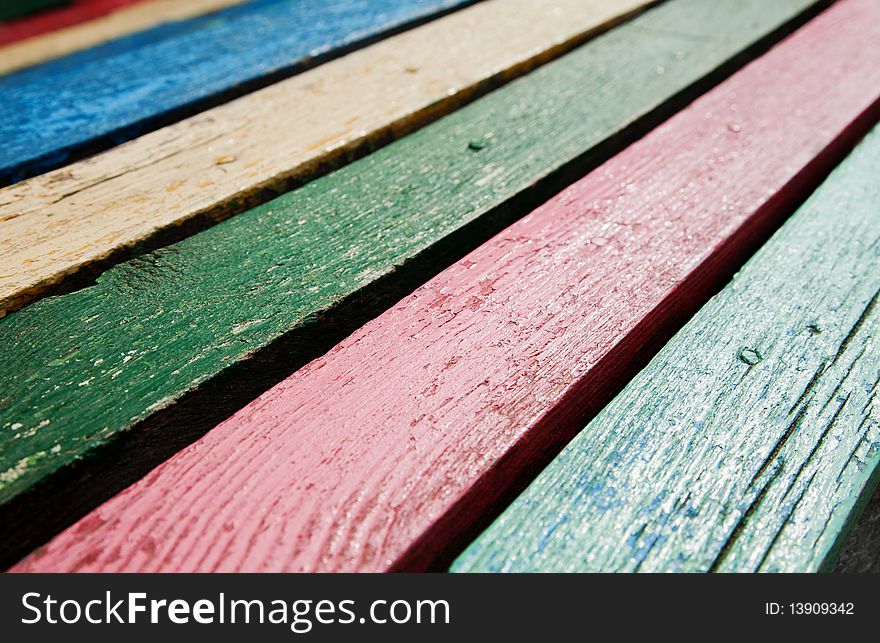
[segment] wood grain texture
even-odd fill
[[[70,0],[2,0],[0,3],[0,21],[7,21],[36,13],[67,4],[69,4]]]
[[[356,46],[468,3],[472,0],[253,0],[209,15],[166,24],[27,69],[0,78],[0,139],[5,140],[0,152],[0,186],[56,168],[85,155],[111,146],[314,65],[316,61],[340,55]]]
[[[0,320],[0,364],[3,374],[0,442],[0,546],[9,548],[35,542],[39,531],[64,522],[131,481],[335,343],[436,272],[547,197],[556,186],[604,159],[644,126],[676,105],[674,95],[693,96],[684,90],[810,6],[808,2],[773,3],[774,14],[759,0],[707,4],[699,0],[681,0],[658,8],[423,129],[302,188],[183,241],[111,268],[91,287],[61,297],[44,299]],[[669,33],[669,25],[686,25],[687,32]],[[618,74],[620,60],[627,60],[628,74]]]
[[[246,0],[188,0],[184,2],[177,0],[142,0],[129,7],[123,6],[112,12],[86,21],[81,24],[72,25],[0,47],[0,74],[5,74],[78,51],[171,21],[188,19],[240,3]]]
[[[2,387],[0,448],[0,558],[7,562],[138,477],[359,326],[426,279],[434,271],[549,196],[558,184],[600,162],[632,136],[700,89],[700,81],[758,41],[770,37],[815,4],[801,0],[773,3],[771,12],[762,0],[708,3],[697,0],[677,0],[656,9],[392,145],[267,204],[174,245],[120,265],[101,275],[94,286],[57,298],[43,300],[0,320],[0,342],[14,349],[0,353],[0,371],[10,373]],[[628,74],[617,73],[622,60],[627,61]]]
[[[531,0],[492,0],[480,3],[204,113],[152,133],[103,154],[0,190],[0,315],[20,307],[82,268],[122,255],[121,251],[163,232],[177,233],[182,223],[213,222],[242,211],[310,176],[342,162],[358,151],[395,138],[471,98],[558,55],[646,4],[644,0],[556,0],[552,3],[536,3]]]
[[[5,374],[0,401],[0,559],[7,563],[131,482],[302,365],[317,356],[446,265],[592,167],[676,107],[737,62],[743,50],[753,50],[815,5],[802,0],[786,2],[678,0],[665,4],[402,140],[278,199],[181,242],[120,265],[102,274],[93,286],[61,297],[41,300],[0,321],[0,371]],[[629,73],[619,74],[621,60]]]
[[[125,6],[135,4],[144,0],[71,0],[66,6],[9,22],[0,25],[0,46],[33,37],[52,31],[87,21],[108,14]]]
[[[318,360],[306,366],[50,543],[20,570],[275,570],[368,571],[423,567],[472,526],[520,473],[552,444],[577,430],[581,407],[596,405],[618,381],[621,367],[684,311],[691,309],[756,239],[788,212],[839,155],[842,146],[880,114],[880,71],[874,63],[880,50],[880,4],[856,0],[835,7],[576,184],[452,266]]]
[[[720,294],[711,300],[596,419],[591,422],[515,502],[454,564],[455,571],[817,571],[827,566],[851,519],[873,490],[880,453],[880,355],[876,349],[880,329],[880,183],[875,179],[880,156],[880,131],[873,132]]]

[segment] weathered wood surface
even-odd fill
[[[880,4],[858,0],[840,4],[561,194],[455,264],[322,357],[296,373],[51,542],[21,568],[35,570],[374,570],[424,567],[482,517],[493,501],[552,445],[579,429],[583,406],[595,406],[619,385],[623,369],[638,360],[639,349],[695,307],[756,241],[796,206],[860,133],[880,114]]]
[[[434,270],[482,241],[575,175],[594,165],[699,89],[700,79],[717,77],[717,68],[787,25],[815,3],[799,0],[773,3],[771,12],[762,0],[715,3],[678,0],[665,4],[402,140],[278,199],[174,245],[120,265],[101,275],[94,286],[57,298],[45,299],[0,320],[0,343],[11,348],[0,353],[0,371],[12,374],[2,382],[0,433],[0,560],[9,560],[140,475],[321,352],[420,283]],[[620,61],[627,61],[628,74],[618,74]]]
[[[587,426],[452,567],[457,571],[818,571],[829,566],[849,524],[874,489],[880,454],[880,355],[876,341],[880,338],[880,199],[880,129],[869,136],[720,294],[711,300],[596,419]]]
[[[183,223],[205,224],[245,210],[294,183],[343,161],[355,152],[397,137],[467,100],[558,55],[645,4],[645,0],[556,0],[552,6],[527,0],[491,0],[477,4],[141,138],[97,156],[0,190],[0,315],[24,305],[81,268],[123,256],[121,250],[149,239],[161,231],[180,234]]]
[[[238,4],[246,0],[164,0],[141,0],[130,7],[122,6],[112,12],[87,21],[82,24],[75,24],[0,47],[0,74],[5,74],[93,46],[167,22],[186,19]],[[4,38],[0,34],[0,43]]]
[[[0,24],[0,45],[11,43],[90,20],[110,13],[128,5],[136,4],[145,0],[71,0],[66,6],[35,15],[24,17],[8,23]]]
[[[661,6],[441,120],[369,156],[267,204],[174,245],[118,266],[101,275],[94,286],[64,296],[40,301],[0,320],[0,369],[5,375],[0,391],[0,559],[9,560],[138,477],[362,324],[453,260],[606,157],[700,89],[730,67],[717,68],[789,24],[813,3],[800,1],[766,3],[760,0],[718,3],[678,0]],[[623,60],[629,73],[618,73]]]
[[[7,21],[26,16],[70,3],[70,0],[2,0],[0,3],[0,21]]]
[[[0,78],[0,182],[0,186],[41,173],[234,97],[314,65],[317,61],[341,54],[356,46],[470,2],[474,0],[254,0],[208,15],[162,25]]]

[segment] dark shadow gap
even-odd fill
[[[339,46],[313,57],[307,56],[267,74],[246,81],[183,106],[145,117],[105,134],[91,138],[88,142],[52,151],[24,162],[0,172],[0,188],[53,170],[96,154],[149,132],[165,126],[301,73],[353,52],[473,5],[483,0],[464,0],[463,4],[438,10],[406,21],[377,33]]]
[[[304,172],[293,168],[291,172],[273,178],[268,184],[237,194],[231,202],[218,203],[179,224],[168,224],[136,243],[115,249],[108,257],[74,269],[72,273],[62,277],[53,285],[39,285],[17,294],[4,303],[9,314],[45,297],[67,294],[91,286],[102,273],[116,265],[195,235],[227,219],[270,201],[370,154],[428,125],[539,67],[552,61],[619,25],[634,18],[660,1],[656,1],[552,47],[528,60],[501,71],[451,96],[447,96],[371,133],[363,140],[336,150],[324,156],[313,168]]]
[[[644,368],[663,346],[699,311],[703,304],[720,291],[746,262],[787,220],[880,118],[880,103],[878,99],[834,141],[805,167],[779,192],[769,199],[751,219],[712,256],[699,266],[688,280],[669,295],[605,356],[593,372],[576,384],[563,401],[537,424],[533,432],[509,450],[499,462],[469,489],[462,499],[395,562],[393,571],[445,571],[462,551],[494,521],[581,430]],[[869,495],[877,480],[865,490]]]
[[[766,50],[820,12],[828,3],[822,2],[760,40],[629,125],[475,220],[471,221],[399,267],[256,352],[251,359],[237,363],[182,398],[172,407],[159,411],[116,438],[112,444],[93,449],[82,461],[60,470],[0,507],[0,568],[6,568],[191,443],[308,362],[320,355],[421,285],[576,180],[584,176]],[[564,431],[548,423],[542,445],[529,445],[529,462],[519,462],[524,452],[520,444],[472,489],[469,498],[486,492],[486,480],[497,482],[490,502],[479,501],[484,514],[468,516],[468,525],[434,529],[396,564],[395,570],[440,569],[492,520],[609,398],[611,393],[584,402],[582,409],[566,420]],[[617,391],[709,296],[725,284],[728,269],[737,261],[728,260],[701,288],[699,295],[690,294],[689,315],[676,314],[651,336],[630,335],[629,350],[639,353],[636,362],[609,374]],[[744,240],[744,232],[736,238],[752,251],[782,222],[778,216],[761,233]],[[834,149],[847,151],[857,139],[852,129]],[[738,246],[735,259],[741,263],[748,254]],[[512,461],[522,468],[518,476],[509,471]],[[842,158],[844,151],[837,156],[822,154],[823,161]],[[817,171],[810,175],[811,187],[819,183]],[[819,173],[832,169],[825,163]],[[455,508],[448,516],[458,515]]]

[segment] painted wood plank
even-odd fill
[[[179,234],[244,210],[365,150],[413,129],[489,89],[559,55],[645,5],[645,0],[556,0],[550,12],[547,5],[529,0],[488,0],[409,31],[86,160],[0,190],[0,316],[33,300],[81,269],[100,262],[100,269],[123,255],[121,251],[161,234]]]
[[[880,70],[874,65],[880,49],[880,5],[869,0],[852,0],[839,4],[654,131],[442,273],[336,347],[284,381],[51,542],[21,568],[33,570],[377,570],[425,567],[475,524],[504,490],[550,446],[580,428],[581,410],[607,396],[643,346],[696,306],[758,238],[790,211],[880,112]]]
[[[70,3],[70,0],[3,0],[0,4],[0,21],[7,21],[43,11]]]
[[[67,5],[41,14],[25,17],[8,23],[0,24],[0,45],[16,42],[55,30],[83,22],[112,12],[128,5],[135,4],[144,0],[71,0]]]
[[[0,171],[0,186],[47,171],[92,153],[315,65],[320,60],[341,55],[352,48],[425,19],[473,2],[469,0],[255,0],[205,16],[166,24],[0,78]]]
[[[802,0],[783,2],[678,0],[663,4],[557,60],[377,152],[264,205],[175,244],[116,266],[101,275],[93,286],[56,298],[45,298],[0,320],[0,372],[4,373],[0,399],[0,560],[48,537],[48,532],[95,506],[338,341],[454,260],[585,172],[696,93],[718,75],[718,67],[770,37],[815,4]],[[617,72],[625,60],[628,74]]]
[[[57,298],[45,299],[0,320],[0,344],[13,348],[0,352],[0,372],[4,373],[0,406],[0,561],[8,562],[134,480],[426,280],[432,272],[449,263],[598,163],[726,72],[744,56],[800,22],[817,4],[806,0],[781,2],[676,0],[660,6],[472,104],[364,158],[269,203],[183,241],[108,270],[91,287]],[[620,61],[626,61],[628,74],[618,74]]]
[[[140,0],[131,6],[121,6],[114,11],[85,21],[81,24],[75,24],[8,44],[0,48],[0,75],[28,67],[171,21],[188,19],[240,3],[246,0],[188,0],[184,3],[177,0]],[[0,43],[4,42],[3,27],[0,25]]]
[[[588,425],[493,525],[470,546],[452,568],[457,571],[757,571],[813,572],[829,566],[850,522],[875,487],[880,453],[880,353],[876,350],[880,329],[880,182],[876,181],[880,152],[880,130],[875,130],[720,294],[710,301],[598,417]]]

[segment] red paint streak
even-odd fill
[[[582,426],[585,409],[594,409],[617,388],[646,345],[669,332],[699,305],[749,250],[789,213],[880,114],[880,1],[850,0],[837,5],[651,133],[444,272],[319,359],[306,366],[18,565],[15,571],[376,570],[423,568],[471,531],[501,494],[539,458]]]
[[[137,3],[144,0],[72,0],[71,4],[63,7],[52,9],[5,23],[0,23],[0,45],[8,44],[58,29],[70,26],[108,14],[120,8]]]

